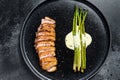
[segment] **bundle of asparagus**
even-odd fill
[[[73,65],[73,69],[76,73],[76,71],[81,71],[83,74],[84,70],[85,68],[86,70],[86,41],[85,36],[86,38],[85,31],[85,27],[84,23],[87,15],[87,11],[79,8],[76,6],[75,9],[73,21],[73,27],[72,31],[74,44],[74,58]]]

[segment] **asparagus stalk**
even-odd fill
[[[86,44],[85,39],[82,39],[82,59],[81,72],[84,72],[84,69],[86,69]],[[85,32],[85,28],[84,23],[87,13],[88,12],[84,12],[82,13],[83,15],[83,20],[81,24],[81,26],[82,30],[81,28],[82,35],[83,37],[81,38],[85,38],[86,37]]]
[[[74,11],[73,25],[73,29],[72,30],[73,34],[74,48],[74,58],[73,65],[73,69],[75,72],[78,71],[84,72],[84,69],[86,69],[86,43],[84,39],[85,35],[85,30],[84,23],[87,13],[88,12],[81,10],[83,9],[79,9],[76,5],[75,13]]]
[[[78,27],[77,25],[78,21],[77,20],[78,16],[77,18],[78,14],[78,9],[77,6],[75,11],[73,21],[74,19],[73,24],[73,36],[75,36],[79,33],[77,33],[78,31]],[[78,60],[77,61],[78,57],[77,59],[78,55],[77,57],[78,54],[78,47],[75,46],[77,45],[74,45],[74,60],[73,65],[73,69],[76,73],[77,69],[76,71]],[[77,39],[74,37],[74,44],[76,44],[77,44],[75,40]]]
[[[81,43],[82,35],[80,30],[81,22],[82,21],[80,17],[82,16],[81,13],[81,9],[79,12],[78,20],[79,24],[78,22],[79,30],[79,38],[80,40],[78,49],[79,47],[79,49],[77,57],[78,55],[78,70],[79,72],[81,67],[82,63],[81,65],[82,61],[82,57],[81,50],[82,52],[82,47]]]

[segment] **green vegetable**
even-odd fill
[[[82,9],[79,9],[76,5],[75,9],[73,21],[73,26],[72,31],[73,35],[74,47],[74,58],[73,65],[73,69],[75,72],[78,71],[84,72],[84,69],[86,69],[86,41],[87,40],[83,39],[86,35],[85,34],[85,27],[84,23],[87,15],[87,11]]]

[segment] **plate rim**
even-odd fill
[[[106,23],[107,32],[110,34],[107,34],[107,35],[109,39],[108,42],[109,40],[108,45],[108,47],[106,48],[108,48],[106,52],[105,56],[102,62],[97,69],[91,72],[87,75],[81,78],[80,80],[86,80],[87,78],[87,80],[91,78],[97,74],[101,69],[106,61],[109,51],[110,53],[111,43],[111,39],[112,39],[110,27],[109,28],[108,22],[107,22],[105,17],[99,9],[94,5],[88,1],[84,0],[86,1],[82,0],[65,0],[68,1],[76,1],[86,5],[86,6],[90,7],[93,11],[96,10],[95,13],[99,13],[99,15],[98,16],[103,18],[99,18],[102,19],[102,23],[104,20],[104,23]],[[38,72],[31,63],[28,57],[25,55],[26,53],[23,47],[24,47],[23,40],[24,29],[26,25],[28,18],[29,20],[30,14],[31,16],[33,12],[42,4],[43,4],[48,1],[49,2],[48,0],[44,0],[42,1],[33,8],[28,14],[23,23],[22,27],[20,31],[19,42],[20,46],[19,44],[20,48],[20,52],[22,53],[22,56],[25,62],[31,71],[39,78],[43,80],[48,79],[46,80],[51,80],[51,79]],[[63,0],[51,0],[54,1],[65,1]]]

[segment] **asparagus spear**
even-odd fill
[[[86,44],[85,39],[82,39],[82,59],[81,72],[84,72],[84,69],[86,69]],[[85,29],[84,22],[87,15],[87,12],[83,12],[82,15],[83,13],[83,20],[81,24],[81,26],[82,30],[81,28],[82,35],[83,37],[81,38],[85,38],[86,37],[85,33]]]
[[[74,11],[73,25],[73,29],[72,30],[73,34],[74,48],[74,56],[73,69],[75,72],[78,71],[84,72],[84,69],[86,69],[86,43],[84,39],[85,35],[85,30],[84,23],[87,13],[88,12],[81,10],[83,9],[79,9],[76,5],[75,13]]]
[[[73,36],[75,36],[74,39],[74,44],[78,44],[76,42],[76,35],[78,35],[78,27],[77,25],[78,21],[77,20],[78,16],[77,18],[78,14],[78,9],[77,6],[75,11],[73,21],[74,19],[73,24]],[[78,60],[77,61],[78,57],[77,59],[78,55],[77,57],[78,53],[78,47],[75,47],[78,45],[74,45],[74,56],[73,69],[76,73],[77,70],[75,69],[77,68]]]

